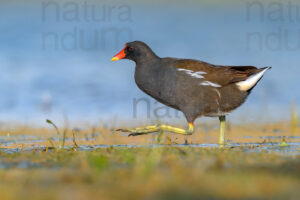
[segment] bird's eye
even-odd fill
[[[129,49],[129,51],[132,51],[130,52],[134,51],[134,47],[130,46]]]

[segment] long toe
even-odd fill
[[[143,133],[133,132],[135,133],[131,133],[127,136],[129,137],[132,136],[136,136],[143,135]]]
[[[132,132],[130,130],[126,129],[118,129],[115,131],[126,132]]]

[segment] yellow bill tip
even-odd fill
[[[120,59],[121,58],[115,57],[114,57],[110,60],[112,61],[116,61]]]

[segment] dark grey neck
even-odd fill
[[[141,49],[137,56],[135,57],[134,61],[135,61],[137,65],[153,62],[158,62],[156,61],[160,60],[160,57],[159,57],[154,53],[150,47],[146,46],[142,49]]]
[[[152,55],[147,55],[146,57],[142,57],[135,60],[135,61],[137,65],[141,65],[149,63],[155,63],[159,61],[160,61],[161,58],[154,54]]]

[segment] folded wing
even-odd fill
[[[179,71],[183,71],[190,74],[193,78],[194,77],[202,78],[202,85],[206,85],[216,87],[222,87],[226,86],[230,84],[236,84],[239,90],[243,91],[247,91],[252,89],[263,76],[266,71],[272,67],[265,67],[259,69],[253,66],[226,66],[214,65],[207,63],[195,60],[187,60],[183,59],[181,60],[177,60],[175,66]]]

